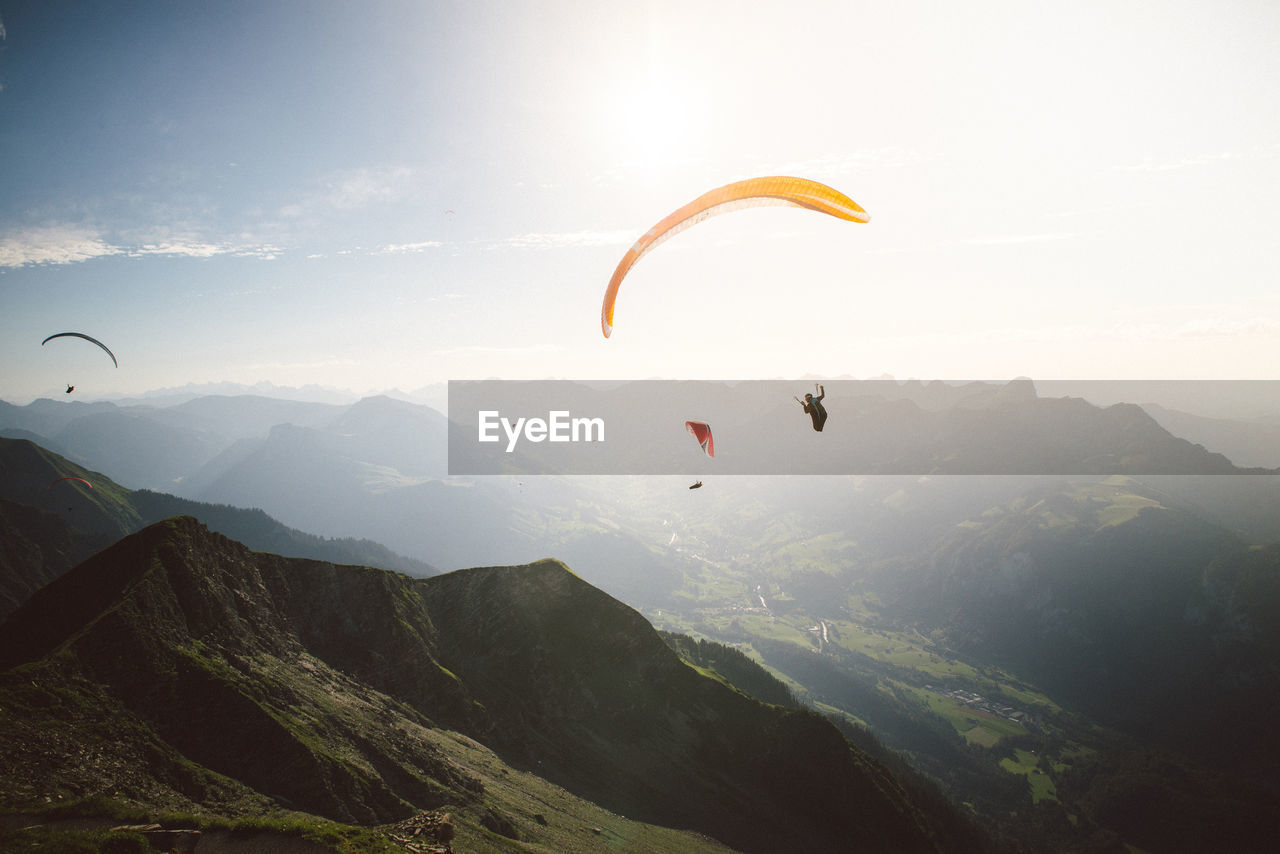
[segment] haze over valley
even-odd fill
[[[198,398],[170,406],[42,401],[0,408],[3,449],[5,515],[13,548],[6,562],[5,614],[31,622],[21,604],[65,572],[57,598],[74,595],[72,566],[154,521],[182,513],[259,550],[326,561],[381,566],[426,579],[555,557],[584,583],[633,610],[635,625],[661,629],[674,655],[767,702],[818,713],[907,787],[941,851],[961,838],[999,849],[1198,850],[1229,837],[1244,851],[1270,837],[1279,757],[1269,734],[1280,687],[1274,668],[1280,485],[1274,474],[1042,476],[709,477],[697,492],[680,477],[458,477],[444,470],[445,416],[427,407],[382,397],[339,406],[242,395]],[[437,725],[471,734],[508,764],[535,771],[589,801],[618,810],[664,771],[632,769],[636,783],[577,777],[549,760],[583,736],[531,722],[544,747],[504,741],[429,690],[413,703]],[[764,841],[736,837],[655,804],[641,820],[702,830],[743,851]],[[333,665],[389,629],[383,618],[370,636],[311,651]],[[539,645],[538,628],[513,629],[499,621],[476,638],[493,644],[499,631],[531,631],[501,643]],[[301,806],[302,811],[363,824],[350,805]],[[569,647],[550,666],[589,680]],[[620,628],[607,621],[585,630],[589,649]],[[523,701],[555,704],[537,683],[519,691]],[[487,605],[496,591],[479,599],[473,621],[497,618]],[[509,714],[514,699],[483,701],[491,714]],[[372,685],[397,697],[404,689],[398,677]],[[387,806],[376,821],[403,818],[403,808]],[[399,799],[421,805],[380,773]],[[121,699],[155,727],[171,727]],[[532,837],[513,816],[512,838]],[[483,827],[483,810],[458,805]],[[1268,454],[1265,430],[1253,453]],[[93,484],[55,483],[70,474]]]

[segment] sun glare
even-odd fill
[[[624,163],[654,168],[675,160],[690,143],[690,125],[693,115],[686,88],[658,72],[651,72],[643,77],[631,80],[617,91],[613,97],[609,126],[610,144]]]

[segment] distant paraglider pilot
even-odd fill
[[[73,392],[76,386],[68,384],[68,386],[65,393],[69,394]]]
[[[803,406],[803,411],[811,416],[813,429],[819,432],[823,430],[827,417],[827,413],[821,402],[825,396],[825,389],[820,385],[814,385],[819,393],[816,397],[812,394],[806,393],[804,402],[792,397]]]
[[[702,481],[699,480],[693,484],[688,487],[690,490],[697,489],[702,487]]]

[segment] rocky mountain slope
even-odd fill
[[[845,741],[830,723],[810,711],[766,705],[681,661],[638,613],[582,581],[559,562],[468,570],[427,578],[253,552],[187,518],[173,518],[127,537],[41,589],[0,627],[0,726],[11,749],[0,760],[6,807],[43,793],[111,793],[154,806],[239,813],[261,811],[272,803],[358,825],[389,823],[425,810],[453,807],[493,834],[534,839],[553,823],[555,804],[495,798],[492,779],[523,769],[629,819],[699,831],[740,850],[962,850],[981,838],[956,815],[917,805],[884,767]],[[479,743],[497,752],[484,761]],[[474,752],[464,761],[457,742]]]

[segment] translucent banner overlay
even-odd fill
[[[1035,381],[1020,379],[1008,382],[855,380],[809,381],[449,381],[449,473],[455,475],[607,474],[612,475],[1014,474],[1097,475],[1178,474],[1276,474],[1280,469],[1280,381]],[[817,398],[826,415],[819,432],[807,394]]]

